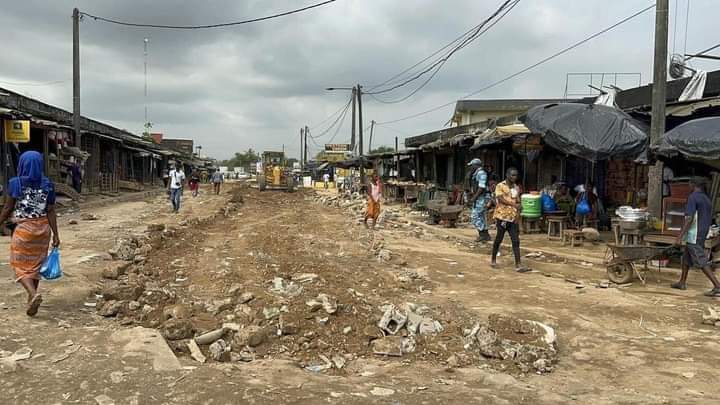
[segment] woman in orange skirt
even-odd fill
[[[368,188],[368,203],[364,220],[365,227],[368,227],[367,219],[372,219],[372,228],[374,228],[381,211],[381,205],[380,201],[382,196],[382,182],[379,176],[376,174],[373,175],[371,183]]]
[[[11,179],[9,183],[8,192],[5,196],[5,204],[0,215],[0,224],[4,224],[12,213],[16,227],[13,232],[10,250],[10,264],[15,272],[16,280],[27,290],[28,298],[27,315],[33,316],[37,313],[43,298],[38,292],[40,276],[39,271],[48,253],[48,249],[52,230],[53,246],[57,247],[60,243],[57,227],[54,184],[43,174],[43,162],[41,153],[29,150],[21,155],[18,167],[18,176]]]

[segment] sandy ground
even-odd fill
[[[5,261],[1,265],[0,304],[0,350],[13,352],[26,347],[33,350],[31,358],[17,362],[17,369],[0,371],[0,390],[6,403],[83,403],[152,404],[308,403],[335,402],[362,403],[718,403],[716,359],[720,357],[720,329],[701,324],[701,312],[711,302],[700,294],[708,287],[702,276],[693,271],[688,292],[672,291],[665,286],[677,275],[671,272],[651,273],[645,286],[638,282],[627,288],[595,288],[595,283],[605,280],[604,267],[563,263],[528,261],[535,272],[517,275],[509,266],[491,271],[486,247],[472,249],[429,232],[403,226],[368,233],[343,211],[319,206],[302,195],[244,189],[244,205],[228,217],[221,216],[194,230],[182,226],[181,236],[152,254],[145,266],[163,273],[171,261],[181,259],[190,284],[178,294],[193,300],[219,299],[230,284],[237,282],[256,293],[262,306],[267,287],[257,281],[293,271],[315,272],[323,276],[322,288],[337,293],[339,301],[351,299],[341,293],[351,286],[374,301],[410,301],[432,306],[447,329],[445,346],[454,351],[468,317],[482,318],[492,313],[503,313],[550,324],[559,336],[559,362],[549,375],[520,374],[482,359],[457,367],[446,364],[447,352],[393,359],[375,357],[349,339],[334,346],[358,353],[341,373],[309,373],[298,366],[315,360],[318,350],[299,350],[289,338],[287,351],[277,351],[278,342],[251,362],[199,363],[183,353],[177,353],[182,368],[174,371],[155,371],[151,355],[137,355],[112,337],[135,326],[99,316],[86,303],[97,301],[94,293],[102,286],[101,269],[109,264],[106,253],[117,237],[144,231],[148,224],[164,223],[178,226],[189,219],[209,217],[225,206],[231,194],[187,198],[182,214],[170,215],[167,201],[159,197],[140,202],[121,203],[91,210],[99,219],[85,222],[77,212],[60,218],[65,277],[57,282],[42,284],[45,301],[39,315],[31,320],[23,314],[24,296]],[[422,288],[393,281],[398,268],[424,269]],[[394,256],[390,263],[379,262],[368,246],[381,239]],[[362,310],[358,318],[341,318],[324,332],[330,338],[337,337],[345,319],[365,319]],[[0,239],[0,257],[7,257],[8,238]],[[277,257],[270,265],[257,257]],[[510,254],[504,249],[501,264]]]

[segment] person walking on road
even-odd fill
[[[497,268],[496,258],[504,238],[505,233],[509,234],[511,239],[516,271],[522,273],[530,270],[521,266],[519,231],[519,226],[518,222],[520,209],[520,188],[517,184],[518,174],[518,170],[510,167],[507,171],[505,180],[496,185],[495,194],[497,207],[495,209],[494,216],[497,231],[492,250],[491,267]]]
[[[326,173],[323,174],[324,189],[328,189],[329,187],[330,174],[326,172]]]
[[[372,178],[371,184],[369,186],[367,191],[368,195],[368,201],[366,213],[364,219],[365,226],[368,227],[368,219],[372,219],[372,228],[374,229],[381,210],[381,206],[380,202],[382,195],[382,183],[380,178],[376,173]]]
[[[471,222],[478,231],[478,242],[486,242],[491,239],[488,230],[486,215],[488,177],[481,160],[476,157],[470,161],[468,165],[471,169],[471,189],[470,202],[472,206],[471,217]]]
[[[216,195],[219,195],[221,190],[221,186],[224,181],[224,177],[220,169],[216,169],[216,170],[212,175],[211,180],[213,184],[214,191]]]
[[[169,173],[169,182],[168,187],[170,194],[170,199],[172,204],[173,212],[175,213],[179,212],[181,205],[181,197],[185,180],[185,175],[182,168],[182,166],[179,162],[176,167],[172,168]]]
[[[701,269],[713,285],[712,289],[703,295],[711,297],[720,297],[720,283],[714,273],[705,253],[705,243],[712,220],[712,202],[705,192],[705,180],[701,178],[695,178],[690,181],[693,190],[687,201],[684,224],[676,240],[677,246],[686,243],[684,251],[681,276],[679,281],[671,285],[672,288],[683,290],[687,289],[687,277],[691,266]]]
[[[10,179],[4,206],[0,215],[0,224],[4,224],[12,213],[14,221],[17,225],[12,235],[10,250],[10,265],[15,272],[16,279],[26,290],[28,297],[26,313],[29,317],[36,315],[42,301],[42,295],[38,292],[40,277],[39,272],[47,256],[51,235],[53,248],[60,245],[55,206],[55,186],[43,173],[43,159],[40,153],[33,151],[26,151],[20,157],[17,173],[18,176]]]
[[[197,197],[199,193],[200,176],[199,175],[197,170],[195,170],[191,173],[190,177],[189,182],[190,189],[193,197]]]

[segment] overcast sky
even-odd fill
[[[174,31],[123,27],[86,19],[80,25],[81,51],[82,114],[140,134],[143,130],[144,114],[143,79],[143,38],[149,38],[149,117],[156,131],[172,138],[193,138],[212,157],[225,158],[246,148],[279,150],[283,144],[292,157],[299,154],[299,128],[304,125],[314,127],[312,133],[320,134],[328,124],[315,126],[346,103],[349,93],[324,91],[325,86],[375,85],[411,66],[486,18],[502,1],[498,0],[342,0],[304,13],[255,24],[212,30]],[[164,24],[212,24],[261,16],[312,4],[315,0],[113,1],[26,0],[4,1],[0,21],[3,33],[0,86],[72,110],[72,8],[76,6],[87,13],[134,22]],[[455,55],[427,87],[403,103],[387,105],[367,97],[364,101],[364,125],[397,119],[458,99],[543,58],[653,3],[649,0],[524,0],[489,32]],[[651,78],[654,14],[653,10],[565,55],[473,98],[563,98],[567,72],[639,72],[645,85]],[[691,0],[687,41],[687,52],[696,52],[717,43],[717,22],[720,18],[717,0]],[[452,106],[418,118],[376,128],[373,146],[393,144],[395,136],[402,138],[443,128],[453,112]],[[687,0],[671,0],[670,46],[681,53],[685,43],[685,13]],[[332,143],[349,142],[350,115]],[[693,65],[709,70],[720,69],[720,63],[697,62]],[[586,91],[583,79],[570,83],[571,91]],[[404,96],[412,87],[388,95],[389,100]],[[638,78],[626,77],[620,87],[631,87]],[[335,134],[333,130],[317,142],[322,144]],[[30,86],[53,81],[64,81],[58,84]],[[679,10],[675,28],[675,1]]]

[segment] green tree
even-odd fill
[[[393,147],[387,146],[380,146],[376,148],[371,150],[369,153],[372,154],[390,152],[394,152],[395,149]]]
[[[237,152],[233,158],[223,161],[222,164],[224,166],[228,166],[229,168],[242,167],[246,168],[250,166],[261,159],[260,155],[250,148],[244,152]]]

